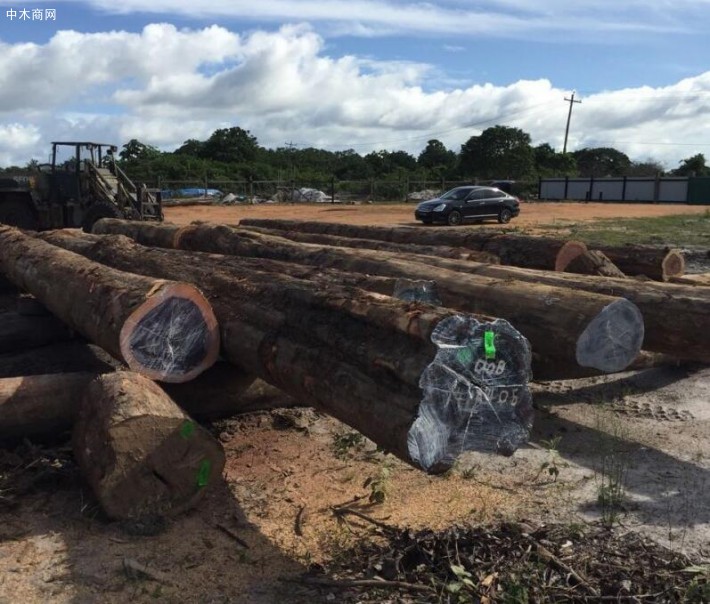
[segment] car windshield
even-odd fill
[[[465,199],[472,190],[471,188],[455,188],[443,194],[439,199],[456,200],[461,200]]]

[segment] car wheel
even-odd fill
[[[447,224],[451,226],[457,226],[462,224],[462,216],[460,212],[456,210],[450,212],[447,218]]]
[[[510,221],[512,217],[512,213],[509,209],[505,208],[499,212],[498,219],[498,223],[504,224],[510,222]]]

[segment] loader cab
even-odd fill
[[[108,144],[88,142],[58,142],[52,142],[51,160],[49,166],[43,166],[46,172],[46,198],[49,204],[45,209],[48,214],[47,220],[50,225],[76,227],[81,226],[88,207],[93,202],[89,182],[89,171],[94,167],[101,167],[105,161],[112,162],[117,146]]]

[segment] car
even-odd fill
[[[507,223],[514,217],[518,216],[520,212],[520,207],[518,198],[494,187],[484,186],[461,186],[450,190],[437,198],[419,203],[415,210],[415,218],[425,224],[440,223],[451,225],[460,225],[467,221],[481,222],[486,219],[495,218],[501,223]]]

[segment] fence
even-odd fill
[[[433,198],[445,191],[458,186],[476,184],[476,181],[457,181],[441,180],[435,181],[402,179],[402,180],[339,180],[332,178],[326,181],[320,180],[225,180],[189,179],[178,181],[168,181],[160,179],[146,183],[149,187],[161,190],[164,198],[224,194],[231,193],[240,198],[252,200],[309,201],[314,201],[305,190],[313,190],[323,192],[320,201],[341,202],[359,201],[382,202],[416,202]],[[535,190],[536,183],[522,183],[526,190]],[[521,188],[518,182],[513,185],[513,194]]]
[[[689,203],[703,205],[710,205],[710,178],[700,177],[636,177],[592,178],[549,178],[539,180],[538,197],[542,200],[572,200],[630,202],[646,203],[650,202],[663,203]]]

